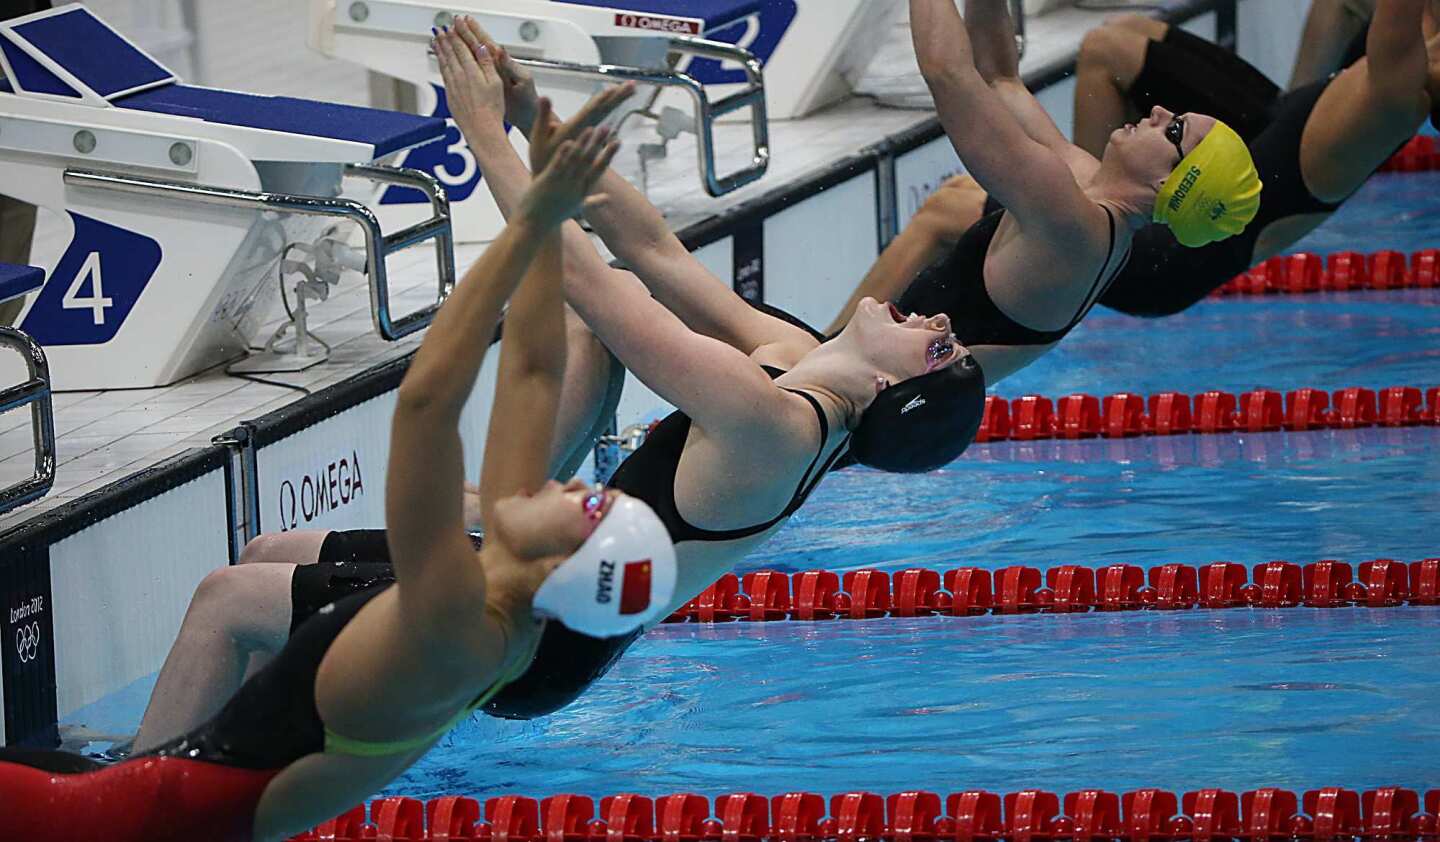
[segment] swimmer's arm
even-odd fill
[[[532,181],[532,173],[512,145],[503,115],[493,108],[461,107],[463,93],[472,93],[472,98],[484,100],[495,95],[494,84],[512,85],[515,66],[507,54],[491,41],[473,18],[465,17],[456,23],[455,33],[469,50],[468,54],[456,55],[440,69],[452,100],[453,117],[484,175],[484,182],[505,219],[512,219]],[[568,223],[562,226],[565,271],[580,274],[607,271],[609,267],[588,235],[576,224]],[[536,106],[532,103],[524,114],[510,115],[523,124],[515,126],[528,136]],[[528,87],[533,95],[533,82]],[[483,43],[487,51],[479,50]]]
[[[495,501],[521,492],[538,490],[545,481],[566,364],[567,346],[563,307],[561,234],[555,228],[544,239],[525,279],[511,301],[502,338],[496,388],[485,446],[481,483],[481,523],[489,523]]]
[[[807,333],[752,309],[711,274],[670,234],[678,253],[626,262],[633,267],[637,262],[648,270],[644,279],[652,293],[696,332],[727,342],[748,354],[760,345],[787,340],[809,340]],[[499,126],[478,126],[463,131],[486,177],[485,181],[507,219],[531,179],[530,173]],[[589,236],[574,221],[563,224],[566,277],[586,285],[614,271],[598,252]],[[616,193],[635,192],[629,184],[612,172],[603,177],[597,189],[609,197],[607,204],[620,204],[633,197]],[[641,196],[642,210],[655,211]]]
[[[1318,81],[1341,69],[1340,65],[1350,44],[1366,26],[1367,19],[1356,16],[1348,5],[1337,0],[1321,0],[1312,4],[1307,15],[1289,85],[1290,90]]]
[[[1097,162],[1093,156],[1068,141],[1020,77],[1019,58],[1009,0],[966,0],[964,22],[972,45],[976,70],[997,95],[1004,106],[1015,118],[1030,138],[1060,155],[1075,172],[1076,165],[1093,167]]]
[[[773,422],[776,406],[783,396],[760,367],[734,346],[693,331],[625,271],[613,269],[601,283],[580,283],[568,276],[565,280],[567,301],[625,367],[660,396],[682,410],[710,432],[724,433]]]
[[[1093,204],[1083,195],[1067,162],[1058,153],[1033,139],[974,67],[968,34],[953,0],[910,0],[912,34],[920,68],[934,98],[941,122],[963,163],[979,184],[1013,213],[1023,227],[1038,225],[1055,232],[1078,233],[1093,215]]]
[[[464,136],[485,176],[483,180],[506,220],[511,219],[521,199],[531,182],[533,176],[512,145],[502,123],[490,125],[478,122],[461,128]],[[565,272],[583,276],[609,271],[610,267],[598,251],[590,237],[575,222],[567,222],[562,227]]]
[[[659,212],[627,182],[612,172],[596,188],[610,198],[604,206],[587,208],[587,218],[610,249],[641,278],[653,294],[695,331],[723,341],[747,353],[762,345],[789,342],[811,343],[810,335],[778,319],[771,318],[749,307],[693,257],[671,232]],[[491,112],[461,123],[461,129],[486,175],[486,182],[506,218],[528,181],[528,173],[508,140],[502,121]],[[506,87],[507,108],[515,109],[513,120],[522,130],[529,125],[535,97],[533,78],[471,18],[464,18],[456,29],[486,70],[493,67]],[[565,224],[566,276],[600,276],[611,270],[578,225]],[[478,53],[483,43],[489,56]]]
[[[470,268],[435,317],[398,390],[392,428],[385,501],[388,539],[399,582],[423,580],[427,571],[453,571],[458,560],[473,557],[473,550],[464,531],[463,508],[464,466],[459,427],[460,414],[472,390],[489,343],[475,340],[475,336],[493,337],[503,307],[535,257],[542,241],[543,226],[525,217],[510,223]],[[410,593],[437,593],[433,588],[417,587]]]
[[[656,299],[696,332],[728,344],[748,355],[762,345],[798,342],[807,348],[814,344],[810,335],[801,329],[752,308],[725,283],[708,270],[676,237],[658,210],[636,188],[612,169],[603,176],[598,188],[610,201],[584,209],[586,220],[617,257],[644,283]]]

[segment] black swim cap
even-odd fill
[[[985,400],[985,384],[983,372],[974,357],[969,355],[946,368],[906,380],[880,392],[863,414],[850,442],[850,455],[861,464],[889,472],[918,473],[930,471],[946,465],[963,453],[975,437],[982,422]]]

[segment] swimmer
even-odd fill
[[[545,481],[566,358],[558,224],[577,212],[616,148],[607,131],[590,127],[618,105],[623,95],[614,89],[599,95],[569,123],[555,127],[543,102],[529,152],[537,177],[506,228],[472,268],[437,315],[397,392],[385,502],[395,580],[323,606],[213,719],[191,732],[113,766],[99,768],[74,754],[0,749],[0,792],[11,809],[0,810],[0,839],[34,841],[87,839],[138,842],[194,840],[278,840],[329,818],[380,789],[427,751],[436,740],[525,669],[545,628],[563,624],[589,635],[620,634],[663,616],[675,584],[674,551],[663,525],[647,505],[622,493]],[[461,416],[480,369],[487,343],[512,292],[479,495],[490,538],[477,553],[463,529]]]
[[[936,234],[936,220],[947,212],[974,213],[979,194],[952,187],[916,218],[922,227],[893,243],[838,317],[845,320],[858,297],[896,298],[900,310],[963,312],[968,327],[957,331],[963,341],[1004,349],[1013,371],[1044,354],[1075,325],[1125,270],[1133,234],[1155,220],[1192,248],[1228,239],[1246,229],[1258,208],[1261,185],[1241,138],[1224,122],[1200,113],[1177,115],[1156,106],[1144,120],[1111,132],[1100,160],[1065,139],[1019,77],[1018,56],[1005,0],[967,0],[963,21],[952,0],[910,0],[911,27],[921,71],[932,92],[942,125],[975,181],[1006,207],[978,218],[959,216],[967,225],[948,249]]]
[[[830,342],[780,311],[751,307],[708,274],[671,233],[657,211],[624,180],[607,171],[599,188],[608,201],[585,207],[597,229],[621,246],[654,245],[653,259],[640,261],[657,274],[654,298],[633,273],[611,269],[576,223],[563,225],[566,297],[607,348],[659,394],[678,407],[616,471],[610,485],[655,508],[677,545],[679,580],[667,614],[687,602],[775,532],[804,502],[830,467],[849,453],[883,470],[919,471],[946,464],[967,446],[982,418],[984,380],[979,364],[954,336],[945,317],[917,318],[872,301]],[[243,564],[211,575],[229,583],[193,604],[156,689],[137,748],[170,738],[227,697],[245,666],[247,649],[270,650],[296,629],[302,629],[314,606],[386,577],[394,539],[378,531],[278,535],[248,549],[246,556],[285,564]],[[471,19],[462,18],[436,49],[453,115],[486,175],[485,182],[508,218],[517,213],[532,176],[511,145],[504,126],[532,123],[539,102],[532,81]],[[481,707],[487,715],[529,719],[562,709],[607,671],[643,630],[603,639],[550,624],[529,669]],[[593,365],[576,377],[568,368],[564,387],[597,393],[586,378],[611,378],[615,370]],[[206,647],[224,650],[229,668],[218,671],[206,665]],[[569,450],[561,434],[551,453]]]
[[[983,387],[1022,367],[1053,345],[1082,316],[1124,257],[1128,227],[1116,222],[1121,206],[1098,205],[1083,194],[1057,154],[1032,143],[1033,152],[1049,160],[1060,191],[1089,216],[1081,226],[1053,220],[1068,251],[1086,256],[1072,272],[1031,275],[1018,225],[1009,221],[987,285],[969,285],[980,306],[968,303],[958,330],[935,308],[918,317],[858,296],[830,341],[782,312],[745,303],[690,255],[642,194],[612,172],[601,179],[608,203],[586,209],[593,228],[635,273],[611,269],[578,225],[564,225],[567,297],[609,349],[653,389],[679,407],[616,472],[611,485],[643,499],[659,512],[677,543],[682,578],[672,608],[682,605],[765,540],[801,505],[830,466],[856,460],[886,470],[923,471],[947,464],[969,444],[983,414]],[[244,670],[244,647],[273,651],[318,605],[388,574],[388,548],[383,532],[355,532],[268,536],[245,555],[293,564],[237,566],[211,574],[216,583],[194,602],[158,684],[137,745],[142,749],[183,730],[229,696]],[[457,121],[502,211],[510,216],[531,178],[506,136],[505,125],[530,126],[537,103],[533,80],[470,19],[462,19],[437,53]],[[601,641],[550,626],[529,671],[483,709],[491,715],[522,718],[546,715],[570,703],[607,671],[639,634]],[[1123,162],[1151,160],[1157,185],[1174,165],[1174,148],[1155,129],[1149,143],[1124,144]],[[1154,187],[1127,176],[1125,166],[1113,162],[1103,187],[1153,196]],[[597,366],[576,377],[567,371],[566,388],[591,378],[606,374]],[[476,63],[461,65],[453,56],[467,49]],[[219,661],[206,652],[215,647],[229,653]],[[570,447],[557,440],[553,453]]]
[[[1042,355],[1079,320],[1125,257],[1120,203],[1098,204],[1085,196],[1056,153],[1031,143],[1036,155],[1049,156],[1057,189],[1090,216],[1080,227],[1050,218],[1068,253],[1087,256],[1069,272],[1034,272],[1024,252],[1030,242],[1011,221],[998,238],[988,284],[969,284],[963,324],[952,328],[943,308],[918,309],[924,317],[858,298],[830,340],[777,310],[746,304],[687,251],[644,197],[615,173],[606,173],[600,187],[610,201],[586,209],[588,221],[633,273],[610,268],[578,225],[564,225],[567,298],[607,347],[658,394],[679,407],[617,471],[611,485],[645,500],[661,514],[677,544],[682,578],[672,608],[683,605],[779,528],[803,503],[828,468],[855,460],[884,470],[925,471],[953,461],[972,439],[983,414],[983,388]],[[157,686],[138,746],[171,737],[227,698],[245,665],[236,655],[220,677],[203,652],[210,646],[236,651],[238,638],[276,646],[319,604],[386,574],[388,552],[383,532],[298,533],[268,538],[266,551],[246,555],[321,565],[240,565],[211,575],[233,585],[193,606]],[[532,79],[471,20],[463,18],[438,53],[453,113],[503,213],[511,214],[531,177],[507,138],[505,125],[530,126],[537,99]],[[551,626],[529,671],[483,708],[490,715],[530,719],[565,707],[610,668],[639,634],[599,641]],[[1175,148],[1154,128],[1137,145],[1126,141],[1099,187],[1153,202],[1155,187],[1130,175],[1127,166],[1149,162],[1158,185],[1175,165]],[[473,71],[463,71],[451,48],[468,50],[476,59]],[[565,380],[568,387],[597,372]]]
[[[1440,36],[1435,35],[1435,0],[1378,0],[1376,17],[1366,36],[1368,55],[1338,74],[1284,94],[1236,55],[1156,20],[1131,16],[1104,28],[1104,38],[1090,37],[1081,53],[1076,102],[1076,136],[1081,137],[1090,112],[1114,113],[1114,98],[1124,95],[1130,107],[1154,114],[1164,104],[1181,112],[1214,111],[1244,137],[1265,185],[1255,220],[1240,236],[1189,250],[1164,225],[1150,225],[1136,232],[1131,260],[1100,301],[1104,305],[1132,315],[1156,317],[1182,312],[1246,269],[1287,250],[1327,218],[1410,137],[1440,100]],[[932,200],[956,212],[942,217],[938,208],[926,218],[947,221],[903,232],[890,247],[912,272],[926,253],[946,252],[970,220],[979,187],[963,176],[948,186],[959,192]],[[899,297],[911,278],[894,275],[866,279],[861,291],[880,298]],[[1000,207],[992,196],[987,211]]]

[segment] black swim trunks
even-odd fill
[[[291,636],[322,607],[345,597],[395,580],[384,530],[331,531],[322,544],[317,563],[297,566],[292,577],[291,588],[292,609]]]
[[[599,639],[578,634],[558,623],[548,623],[530,668],[481,708],[489,716],[514,719],[528,719],[548,715],[575,701],[588,686],[605,674],[640,635],[640,631],[617,638]],[[306,623],[326,606],[395,581],[384,530],[332,531],[322,545],[317,564],[298,565],[292,578],[292,639],[303,629],[312,634]]]

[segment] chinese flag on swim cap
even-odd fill
[[[651,603],[651,560],[645,560],[626,563],[623,567],[620,606],[620,615],[632,615],[641,613],[647,610]]]
[[[628,634],[662,619],[674,595],[678,574],[674,545],[664,524],[647,504],[627,495],[619,495],[595,530],[572,556],[553,569],[534,594],[531,607],[535,616],[559,621],[577,633],[599,638]]]

